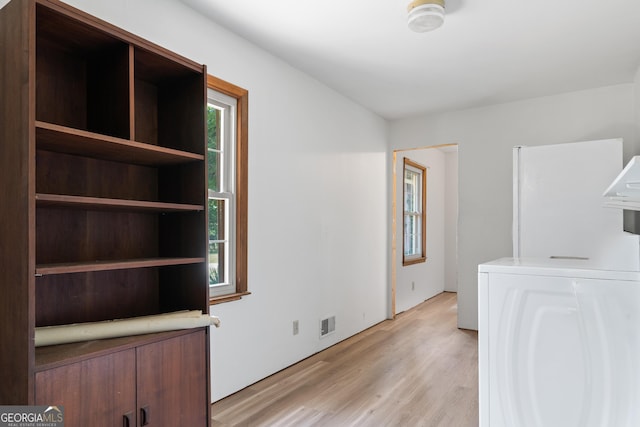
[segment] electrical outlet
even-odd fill
[[[297,335],[299,332],[299,322],[298,320],[294,320],[293,323],[293,335]]]

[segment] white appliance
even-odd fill
[[[605,268],[639,270],[640,266],[640,242],[638,236],[623,232],[623,220],[622,211],[618,209],[603,209],[602,193],[620,172],[622,165],[622,138],[530,147],[515,147],[513,155],[513,257],[549,257],[584,258],[591,260],[593,265]]]
[[[640,425],[640,272],[611,271],[593,268],[589,261],[571,260],[519,260],[508,258],[479,266],[479,365],[480,427],[632,427]]]
[[[622,164],[622,140],[604,140],[580,143],[535,147],[517,147],[514,152],[514,257],[479,265],[479,360],[480,426],[485,427],[539,427],[640,426],[640,251],[639,236],[622,232],[622,210],[603,207],[602,193],[616,176]],[[619,191],[608,189],[610,197],[623,197]],[[630,179],[618,177],[617,181],[626,182]]]

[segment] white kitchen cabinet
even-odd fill
[[[479,306],[480,426],[504,427],[534,426],[545,427],[640,426],[640,272],[608,271],[588,268],[590,263],[573,260],[522,260],[504,259],[479,266]]]

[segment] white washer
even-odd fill
[[[586,261],[558,259],[507,259],[479,265],[479,367],[480,427],[588,427],[593,426],[612,427],[640,426],[640,272],[630,272],[596,269]]]

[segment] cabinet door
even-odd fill
[[[207,397],[208,377],[206,366],[206,337],[204,329],[195,332],[137,348],[137,366],[139,425],[160,426],[207,426],[207,422],[209,401]]]
[[[136,417],[135,350],[127,350],[55,368],[36,373],[36,405],[58,405],[64,407],[65,427],[101,427],[124,426],[128,424],[132,427],[136,426]],[[124,419],[128,415],[128,421]]]
[[[636,326],[640,320],[640,286],[636,283],[610,280],[576,279],[562,277],[493,274],[489,275],[488,322],[490,412],[489,419],[492,427],[509,426],[579,427],[602,426],[638,426],[640,411],[635,403],[640,397],[638,380],[640,372],[638,360],[639,336]]]

